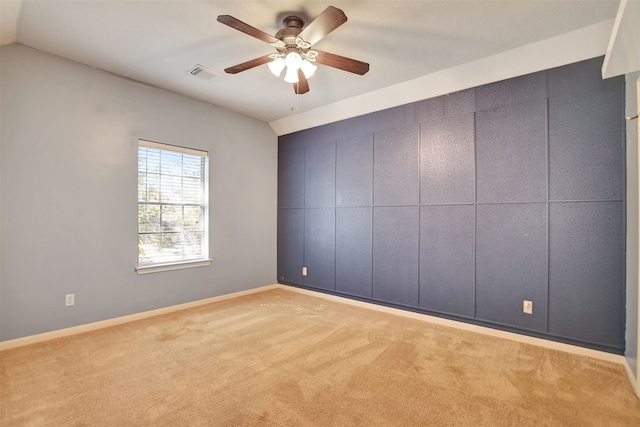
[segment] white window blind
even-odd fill
[[[138,267],[204,260],[208,259],[208,152],[139,140],[138,149]]]

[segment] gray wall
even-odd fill
[[[587,61],[499,82],[279,137],[279,178],[278,281],[318,289],[621,353],[624,348],[624,125],[624,78],[600,80],[601,57]],[[534,315],[522,314],[522,300],[533,300]],[[301,266],[308,267],[308,276],[301,276]]]
[[[639,239],[639,222],[640,214],[638,210],[639,203],[638,148],[638,120],[633,121],[627,121],[627,193],[626,203],[627,215],[626,294],[626,330],[625,334],[626,340],[625,356],[637,380],[638,377],[638,335],[639,331],[638,306],[639,278],[638,273]],[[637,82],[640,77],[640,72],[636,72],[626,76],[626,116],[632,116],[638,114],[638,103]]]
[[[18,45],[1,47],[1,250],[1,341],[230,293],[275,283],[276,259],[277,138],[267,124],[187,97],[149,86]],[[212,266],[137,276],[134,269],[137,262],[137,138],[207,150],[210,155],[210,246]],[[64,307],[64,294],[75,293],[75,307]]]

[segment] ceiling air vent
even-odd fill
[[[222,75],[222,74],[215,71],[207,68],[201,65],[197,65],[188,71],[189,74],[207,81],[212,79],[214,77]]]

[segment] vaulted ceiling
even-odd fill
[[[24,1],[1,0],[2,44],[15,42],[113,73],[166,89],[271,123],[277,133],[282,134],[308,126],[364,113],[420,96],[462,89],[481,80],[534,71],[535,65],[506,71],[500,57],[527,47],[533,54],[522,54],[517,62],[526,63],[539,57],[555,57],[558,49],[572,50],[566,43],[575,43],[582,56],[605,53],[619,6],[619,0],[588,1],[584,0],[419,1],[410,0],[360,1],[169,1],[165,0],[119,1],[95,0],[73,1],[60,0]],[[296,14],[308,24],[329,5],[342,9],[349,20],[315,45],[316,49],[369,62],[371,71],[361,76],[320,65],[315,75],[309,79],[310,93],[296,96],[290,84],[273,76],[266,64],[235,75],[224,74],[224,68],[276,51],[272,46],[217,22],[217,15],[231,15],[269,34],[275,34],[282,26],[282,18]],[[220,73],[209,80],[204,80],[187,73],[198,64]],[[447,70],[461,70],[465,65],[475,78],[463,78],[464,74],[448,74],[461,81],[451,82],[442,77]],[[394,100],[384,100],[390,88],[413,93]],[[367,94],[380,94],[373,106]]]

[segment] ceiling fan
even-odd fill
[[[237,30],[270,44],[276,49],[277,53],[268,54],[225,69],[226,73],[235,74],[267,63],[274,75],[279,76],[286,67],[285,81],[292,83],[296,94],[303,94],[309,91],[308,79],[314,73],[316,68],[314,62],[356,74],[363,75],[369,71],[369,64],[360,61],[310,48],[331,32],[347,21],[347,17],[341,9],[329,6],[315,19],[303,29],[304,21],[296,16],[289,16],[283,19],[284,28],[279,30],[274,37],[229,15],[218,15],[217,21]]]

